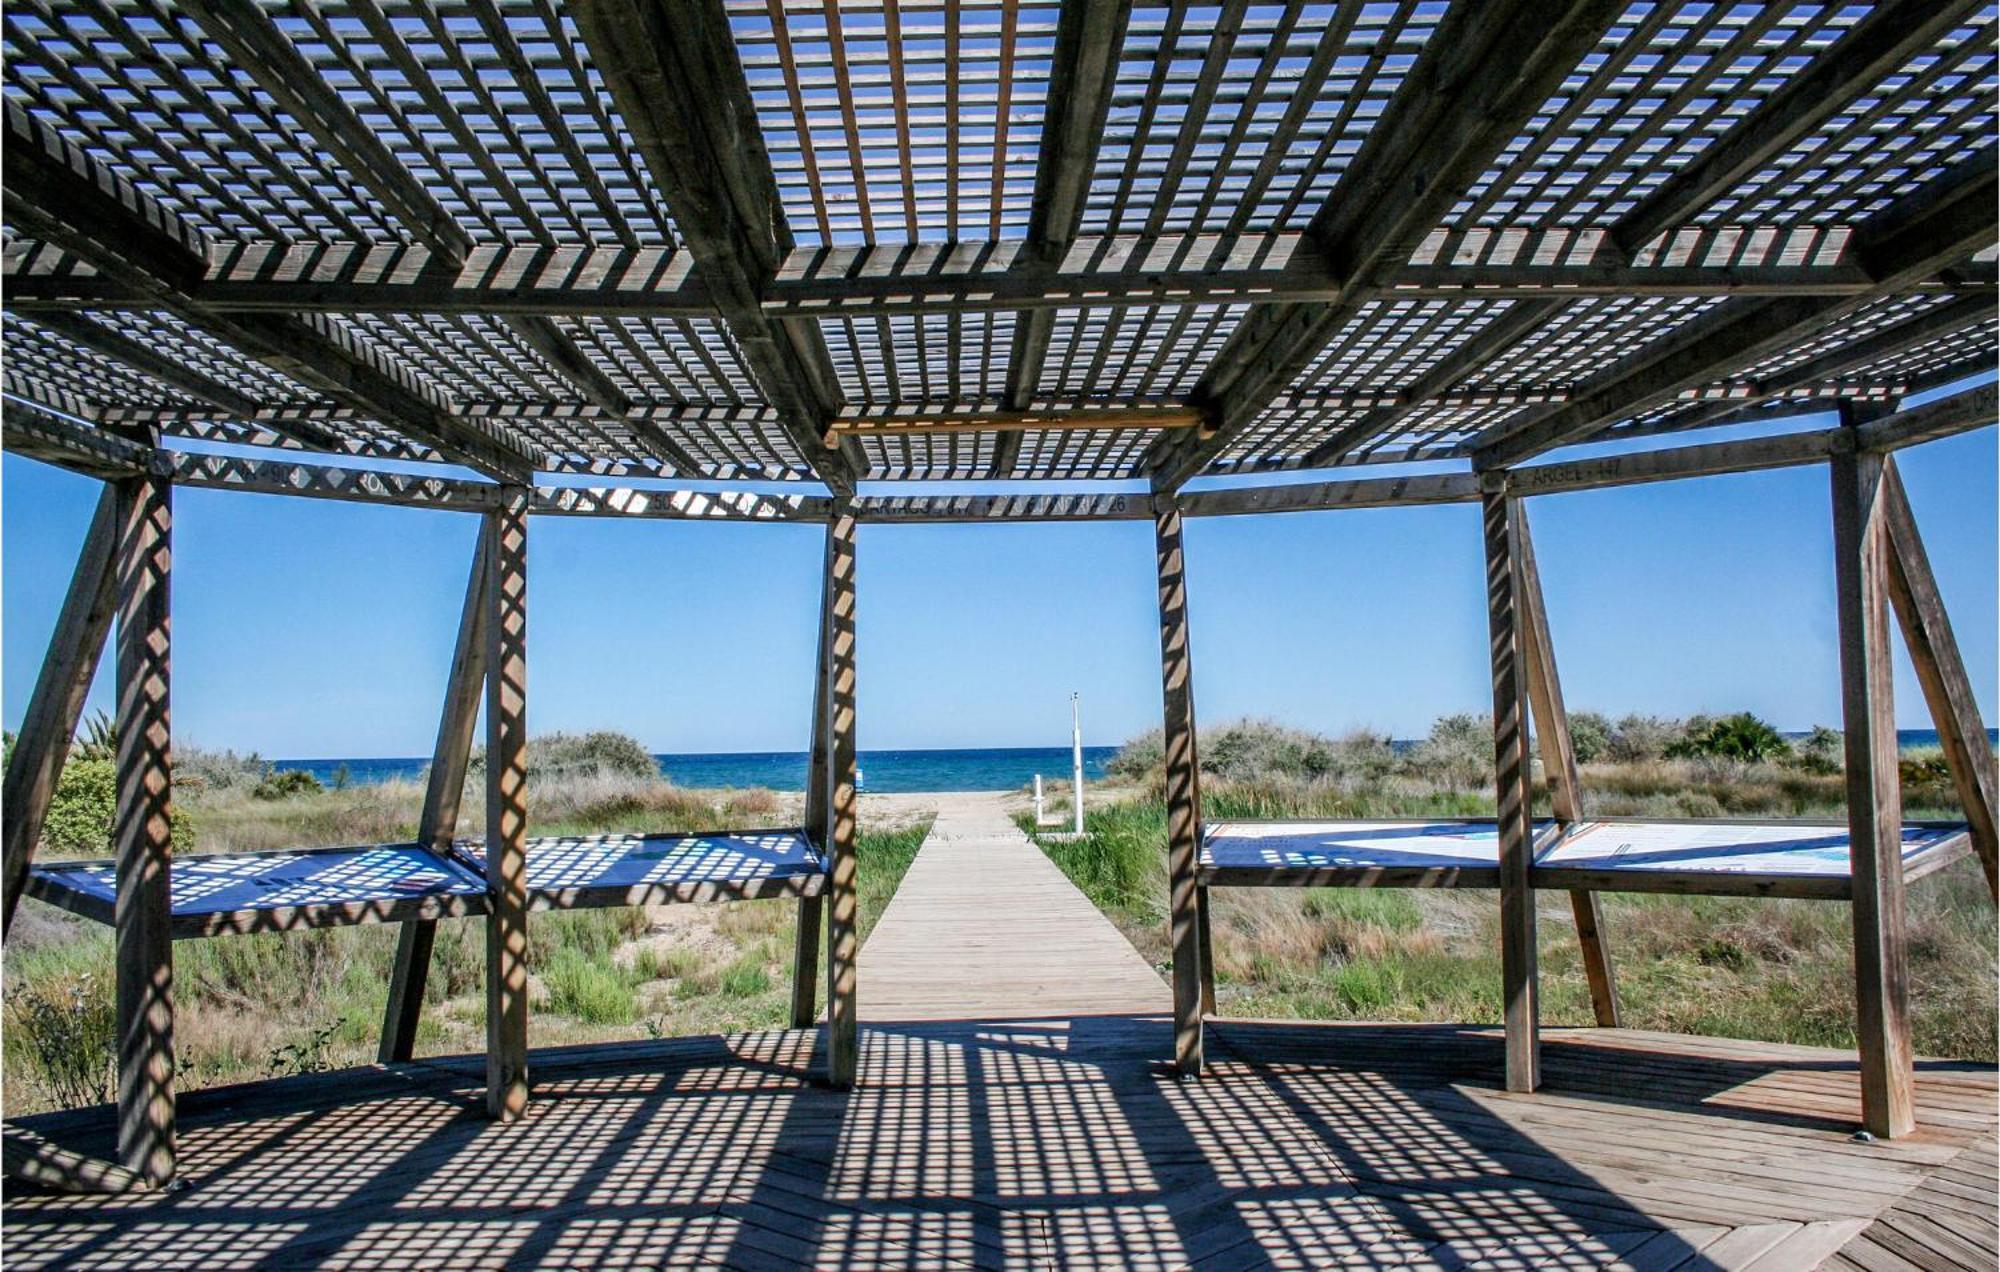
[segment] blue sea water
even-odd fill
[[[1029,786],[1038,772],[1047,780],[1068,780],[1073,756],[1068,747],[877,751],[862,751],[858,758],[865,790],[872,793],[1009,790]],[[679,786],[706,789],[763,787],[778,791],[803,791],[808,758],[804,752],[655,755],[663,775]],[[345,764],[348,783],[358,785],[420,778],[429,757],[276,760],[278,770],[301,769],[330,785]],[[1084,747],[1086,780],[1100,779],[1117,747]]]
[[[859,759],[866,791],[878,793],[1009,790],[1027,787],[1038,772],[1047,780],[1068,780],[1072,756],[1068,747],[877,751],[861,751]],[[808,757],[801,751],[709,754],[665,754],[654,756],[664,776],[680,786],[704,789],[763,787],[778,791],[802,791]],[[273,764],[278,770],[300,769],[310,772],[324,784],[333,784],[344,765],[349,783],[359,785],[420,778],[428,763],[428,757],[278,760]],[[1100,779],[1118,747],[1097,746],[1084,748],[1086,780]],[[1938,745],[1935,730],[1900,730],[1897,738],[1903,749]],[[1989,737],[2000,745],[2000,730],[1989,730]],[[1400,750],[1415,744],[1401,740],[1394,745]]]

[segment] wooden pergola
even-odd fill
[[[507,1117],[525,1101],[525,540],[536,515],[813,522],[829,527],[809,833],[826,860],[833,1080],[853,1077],[853,567],[862,522],[1151,519],[1158,536],[1179,1063],[1201,1071],[1200,806],[1181,527],[1186,517],[1457,502],[1483,507],[1492,645],[1510,1087],[1536,1086],[1528,757],[1531,695],[1560,773],[1560,699],[1525,536],[1524,500],[1543,493],[1815,463],[1829,468],[1835,528],[1866,1125],[1881,1136],[1911,1129],[1898,788],[1886,628],[1893,599],[1991,881],[1995,803],[1992,755],[1893,466],[1894,449],[1994,422],[1991,385],[1900,410],[1903,400],[1993,370],[1996,278],[1995,17],[1984,2],[1891,0],[1863,7],[1506,0],[1272,5],[1003,0],[21,0],[5,17],[5,446],[108,483],[6,781],[6,909],[11,913],[100,648],[118,615],[116,888],[122,1160],[149,1183],[173,1176],[169,643],[172,492],[177,485],[469,511],[485,521],[433,774],[461,773],[479,692],[487,694],[490,1107]],[[394,914],[406,931],[392,1018],[420,997],[426,914]],[[1008,493],[895,494],[898,481],[1014,482]],[[449,838],[457,796],[434,779],[423,838]],[[1578,460],[1563,447],[1645,438],[1654,449]],[[1589,887],[1577,912],[1609,985]],[[1315,481],[1190,482],[1325,469]],[[1706,441],[1709,429],[1769,423],[1749,440]],[[1783,421],[1838,410],[1838,426],[1800,432]]]

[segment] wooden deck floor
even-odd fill
[[[798,1031],[622,1044],[533,1053],[533,1102],[525,1122],[503,1127],[482,1116],[480,1057],[370,1068],[194,1093],[182,1099],[183,1190],[114,1198],[8,1194],[0,1252],[10,1267],[588,1266],[873,1267],[1290,1267],[1985,1268],[1996,1265],[1996,1073],[1991,1067],[1923,1062],[1918,1077],[1920,1135],[1897,1143],[1854,1143],[1859,1079],[1850,1053],[1624,1031],[1556,1030],[1545,1036],[1546,1089],[1530,1097],[1504,1093],[1495,1029],[1222,1022],[1211,1029],[1209,1076],[1193,1084],[1175,1079],[1161,983],[1128,946],[1110,950],[1040,858],[970,841],[998,830],[953,822],[922,854],[862,958],[864,1016],[859,1086],[839,1093],[818,1082],[817,1033]],[[108,1109],[24,1119],[61,1146],[105,1156],[112,1146]],[[974,904],[971,879],[988,870],[994,904]],[[970,1002],[992,1019],[919,1019],[964,1014]],[[1033,901],[1001,904],[1007,882]]]
[[[1168,986],[1113,925],[1014,824],[1000,795],[951,796],[941,807],[929,835],[860,954],[862,1020],[901,1021],[1170,1012]]]

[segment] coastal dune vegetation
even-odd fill
[[[1499,1022],[1501,995],[1497,896],[1485,890],[1218,888],[1211,893],[1218,1011],[1238,1017]],[[1823,901],[1605,894],[1602,899],[1625,1024],[1631,1027],[1838,1047],[1854,1046],[1850,907]],[[1257,720],[1204,730],[1199,741],[1204,819],[1490,817],[1494,803],[1490,725],[1482,716],[1441,717],[1414,746],[1363,730],[1337,739]],[[1749,714],[1681,720],[1579,713],[1570,719],[1586,815],[1696,818],[1843,817],[1842,736],[1828,728],[1792,740]],[[1916,1048],[1923,1055],[1991,1062],[1996,1056],[1996,919],[1980,867],[1968,859],[1912,886],[1908,893],[1911,993]],[[1042,847],[1158,968],[1167,968],[1164,774],[1160,734],[1133,738],[1116,756],[1080,839],[1039,835]],[[1591,1007],[1566,896],[1538,896],[1544,1023],[1591,1025]],[[1906,818],[1955,819],[1961,814],[1943,755],[1934,747],[1903,751],[1901,776]],[[1548,813],[1547,783],[1536,766],[1536,809]]]
[[[788,1019],[796,904],[786,901],[537,912],[529,923],[534,1046],[779,1027]],[[398,938],[393,924],[179,941],[175,946],[176,1038],[183,1089],[373,1062]],[[25,898],[8,939],[5,960],[4,1100],[8,1116],[110,1099],[114,1035],[110,929]],[[278,771],[258,757],[183,745],[175,753],[175,848],[183,854],[412,841],[425,792],[421,781],[323,784],[305,771]],[[764,790],[694,791],[664,781],[643,745],[620,733],[537,737],[529,745],[530,834],[543,835],[764,828],[799,823],[801,797]],[[419,1056],[478,1051],[484,1040],[484,920],[441,921],[417,1046]],[[66,765],[38,854],[42,860],[107,856],[113,803],[108,728],[96,720],[86,727]],[[927,833],[927,820],[865,820],[858,842],[861,932],[865,938]],[[475,754],[458,831],[478,835],[483,763]]]

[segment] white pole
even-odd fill
[[[1038,773],[1034,776],[1034,810],[1035,822],[1038,827],[1042,824],[1044,815],[1044,796],[1042,775]]]
[[[1072,692],[1073,739],[1073,831],[1079,835],[1084,834],[1084,816],[1083,797],[1084,767],[1080,725],[1080,694]]]

